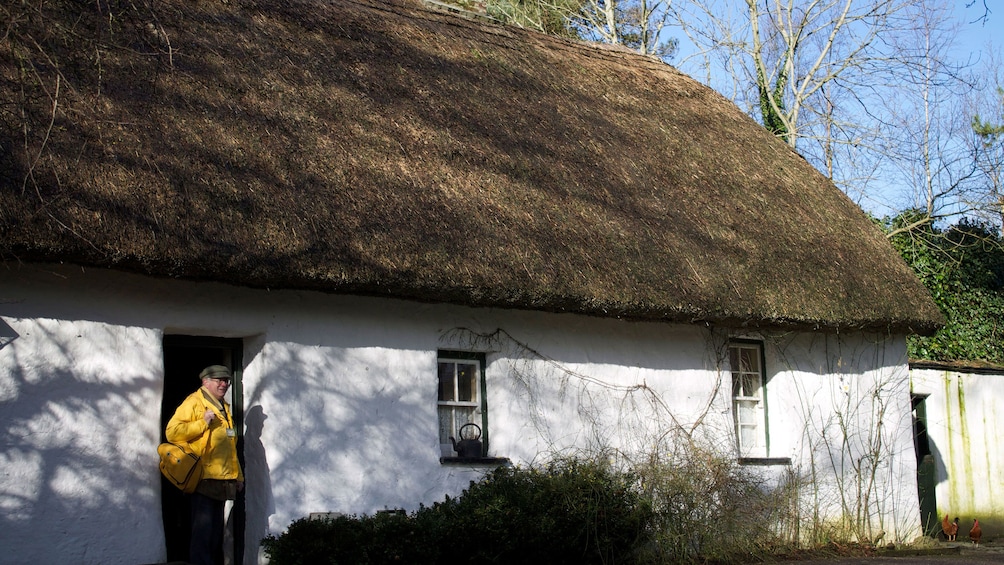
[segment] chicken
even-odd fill
[[[974,524],[970,531],[969,535],[972,542],[978,546],[982,535],[982,530],[979,524],[978,519],[974,519]]]
[[[872,545],[876,546],[876,548],[879,544],[884,538],[886,534],[885,530],[881,530],[875,537],[872,543]]]
[[[958,523],[960,518],[956,517],[953,523],[949,521],[949,515],[946,514],[942,522],[942,528],[946,541],[955,541],[959,527]]]

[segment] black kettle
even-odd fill
[[[482,450],[483,446],[480,440],[481,434],[481,428],[473,423],[467,423],[460,427],[459,434],[462,440],[458,441],[453,437],[449,437],[454,449],[457,453],[459,458],[478,458],[482,457]]]

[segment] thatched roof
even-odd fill
[[[757,326],[851,328],[928,332],[941,322],[940,314],[919,282],[861,210],[806,162],[719,95],[665,64],[636,54],[551,37],[431,10],[407,1],[160,0],[156,2],[42,0],[3,7],[11,25],[0,39],[0,258],[21,261],[65,261],[161,276],[220,281],[254,287],[310,289],[492,307],[517,308],[641,319]]]

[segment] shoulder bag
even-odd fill
[[[203,475],[202,456],[194,451],[188,443],[172,443],[168,442],[158,445],[158,453],[160,457],[160,470],[170,483],[184,492],[189,494],[195,491]],[[204,452],[208,450],[212,432],[211,426],[207,430],[208,435]]]
[[[160,470],[171,484],[186,493],[193,493],[202,476],[202,465],[201,456],[193,451],[188,444],[162,443],[158,446],[158,453],[160,457]]]

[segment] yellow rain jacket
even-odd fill
[[[186,398],[177,409],[168,424],[166,430],[166,439],[172,443],[188,443],[194,452],[202,454],[203,462],[203,479],[244,481],[244,477],[237,458],[237,437],[229,405],[224,401],[220,401],[219,406],[208,391],[201,387]],[[203,416],[207,408],[213,410],[216,415],[211,424],[207,424]],[[206,448],[208,442],[208,453]]]

